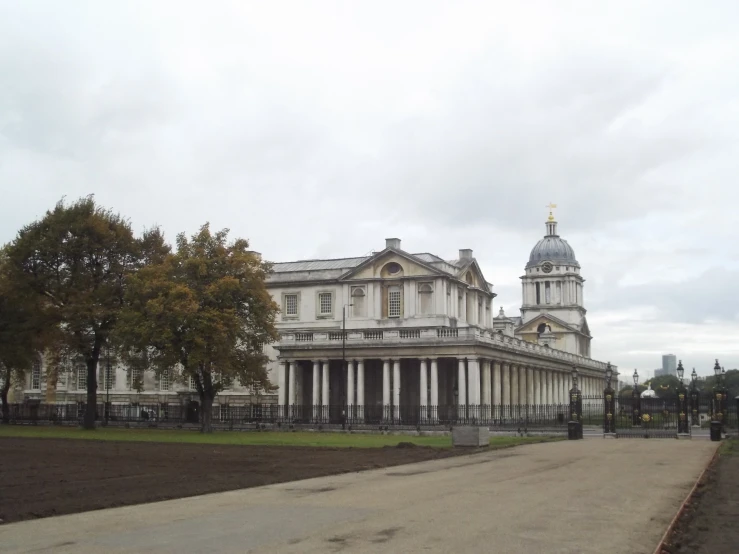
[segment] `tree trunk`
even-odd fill
[[[87,360],[87,401],[83,423],[83,428],[93,430],[96,428],[97,393],[97,374],[98,356],[94,356]]]
[[[2,401],[2,422],[6,424],[9,423],[9,413],[8,394],[11,384],[11,369],[6,369],[5,381],[4,381],[2,389],[0,390],[0,394]]]
[[[201,396],[201,433],[213,433],[212,420],[212,408],[214,399],[214,395],[204,392]]]

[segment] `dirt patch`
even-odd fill
[[[735,443],[733,448],[728,445],[707,470],[661,551],[664,554],[688,553],[695,554],[711,554],[736,553],[739,549],[739,481],[739,443]]]
[[[309,478],[398,465],[458,455],[469,451],[425,447],[372,449],[180,444],[13,438],[0,438],[0,519],[4,523],[28,519],[178,498]]]

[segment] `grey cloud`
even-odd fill
[[[513,3],[468,5],[372,3],[362,7],[324,10],[298,2],[286,7],[268,3],[235,3],[206,8],[185,2],[61,3],[31,1],[4,4],[0,27],[0,156],[0,243],[11,239],[21,225],[37,217],[61,197],[95,193],[99,201],[130,216],[137,229],[159,222],[171,240],[178,231],[193,232],[205,221],[251,239],[252,246],[274,260],[361,255],[382,247],[385,236],[401,236],[404,248],[454,257],[458,248],[473,248],[506,311],[516,316],[521,294],[519,279],[533,244],[544,234],[545,203],[557,202],[561,234],[573,245],[587,280],[585,295],[598,355],[656,367],[659,350],[671,348],[673,338],[697,352],[710,347],[739,359],[724,332],[737,320],[730,297],[739,268],[734,222],[739,190],[734,184],[739,156],[739,117],[735,109],[738,45],[734,29],[736,2],[697,7],[693,2],[621,2],[618,14],[589,3],[569,9],[545,1],[534,8]],[[611,324],[626,311],[634,309],[637,322]],[[649,325],[670,332],[648,334]]]

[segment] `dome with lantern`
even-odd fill
[[[547,261],[557,264],[568,265],[580,267],[573,249],[566,240],[561,238],[557,233],[557,224],[551,211],[549,217],[546,223],[547,233],[543,238],[538,241],[531,251],[529,260],[526,266],[527,269],[536,266],[541,263]]]

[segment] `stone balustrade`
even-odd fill
[[[429,328],[397,329],[376,329],[358,330],[354,329],[346,331],[346,346],[366,346],[409,344],[427,344],[431,342],[456,344],[463,343],[479,342],[522,354],[534,355],[562,362],[567,362],[579,367],[605,372],[606,363],[501,334],[488,329],[473,327],[460,328],[438,327]],[[280,344],[287,347],[292,344],[309,342],[317,345],[321,344],[334,345],[344,337],[341,331],[302,331],[298,332],[282,332]]]

